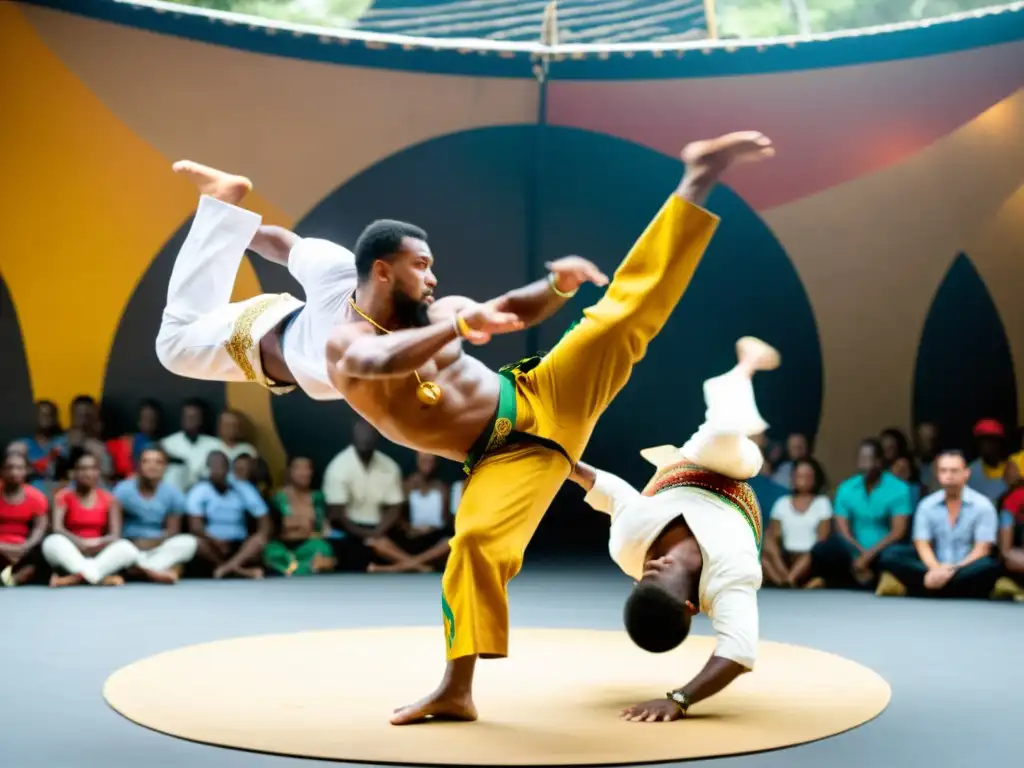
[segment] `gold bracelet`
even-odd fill
[[[461,315],[455,314],[453,317],[453,322],[456,333],[459,337],[464,339],[468,337],[472,330]]]
[[[554,293],[560,297],[569,299],[575,296],[578,290],[578,288],[570,292],[564,291],[558,288],[557,283],[557,276],[554,272],[550,272],[548,276],[548,282],[549,286]]]

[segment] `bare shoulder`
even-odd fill
[[[448,296],[437,299],[429,308],[428,315],[432,321],[437,321],[449,318],[461,310],[475,303],[472,299],[462,296]]]
[[[343,356],[348,348],[356,339],[369,334],[373,334],[374,330],[368,323],[360,321],[352,321],[338,324],[333,327],[328,340],[326,352],[329,360],[336,360]]]

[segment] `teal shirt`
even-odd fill
[[[893,517],[910,515],[912,511],[911,492],[909,485],[888,472],[884,472],[870,494],[866,491],[863,475],[857,475],[847,479],[839,487],[835,495],[834,512],[837,517],[848,520],[853,537],[865,548],[872,548],[890,533]]]

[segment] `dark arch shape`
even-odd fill
[[[979,418],[994,418],[1000,420],[1012,435],[1018,423],[1016,380],[1011,351],[1002,320],[985,284],[968,255],[961,252],[953,262],[936,292],[922,331],[915,368],[913,410],[915,424],[930,420],[938,425],[943,443],[952,447],[970,448],[973,442],[971,428]]]
[[[0,410],[0,449],[4,449],[11,440],[31,436],[35,423],[31,379],[18,317],[6,283],[0,274],[0,348],[3,352],[3,374],[0,378],[0,402],[3,406]]]

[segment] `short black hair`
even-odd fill
[[[89,395],[85,394],[75,396],[71,403],[71,410],[81,405],[88,405],[94,407],[98,406],[96,399]]]
[[[212,450],[207,456],[206,463],[208,467],[211,461],[216,457],[222,459],[230,469],[232,463],[229,458],[226,452],[219,450]]]
[[[881,460],[883,456],[883,453],[881,443],[877,438],[871,437],[872,438],[867,438],[861,441],[859,448],[860,449],[867,447],[871,448],[875,458]]]
[[[146,453],[158,453],[166,462],[169,461],[169,455],[165,449],[158,443],[153,443],[143,448],[139,453],[140,460]]]
[[[960,459],[966,466],[968,463],[966,456],[963,452],[957,449],[947,449],[939,452],[939,453],[936,457],[936,466],[939,459],[946,457],[955,457]]]
[[[387,260],[402,249],[402,240],[406,237],[427,241],[427,233],[421,228],[409,223],[396,220],[382,219],[373,222],[362,231],[354,247],[355,260],[358,278],[362,280],[369,276],[375,261],[383,259]]]
[[[691,617],[683,601],[668,592],[658,584],[650,582],[641,582],[636,585],[626,602],[624,610],[625,627],[630,638],[641,648],[652,653],[662,653],[672,650],[682,643],[690,633]]]
[[[885,429],[880,433],[880,437],[888,437],[893,439],[897,446],[897,456],[910,456],[909,440],[901,429],[894,427],[890,427]]]

